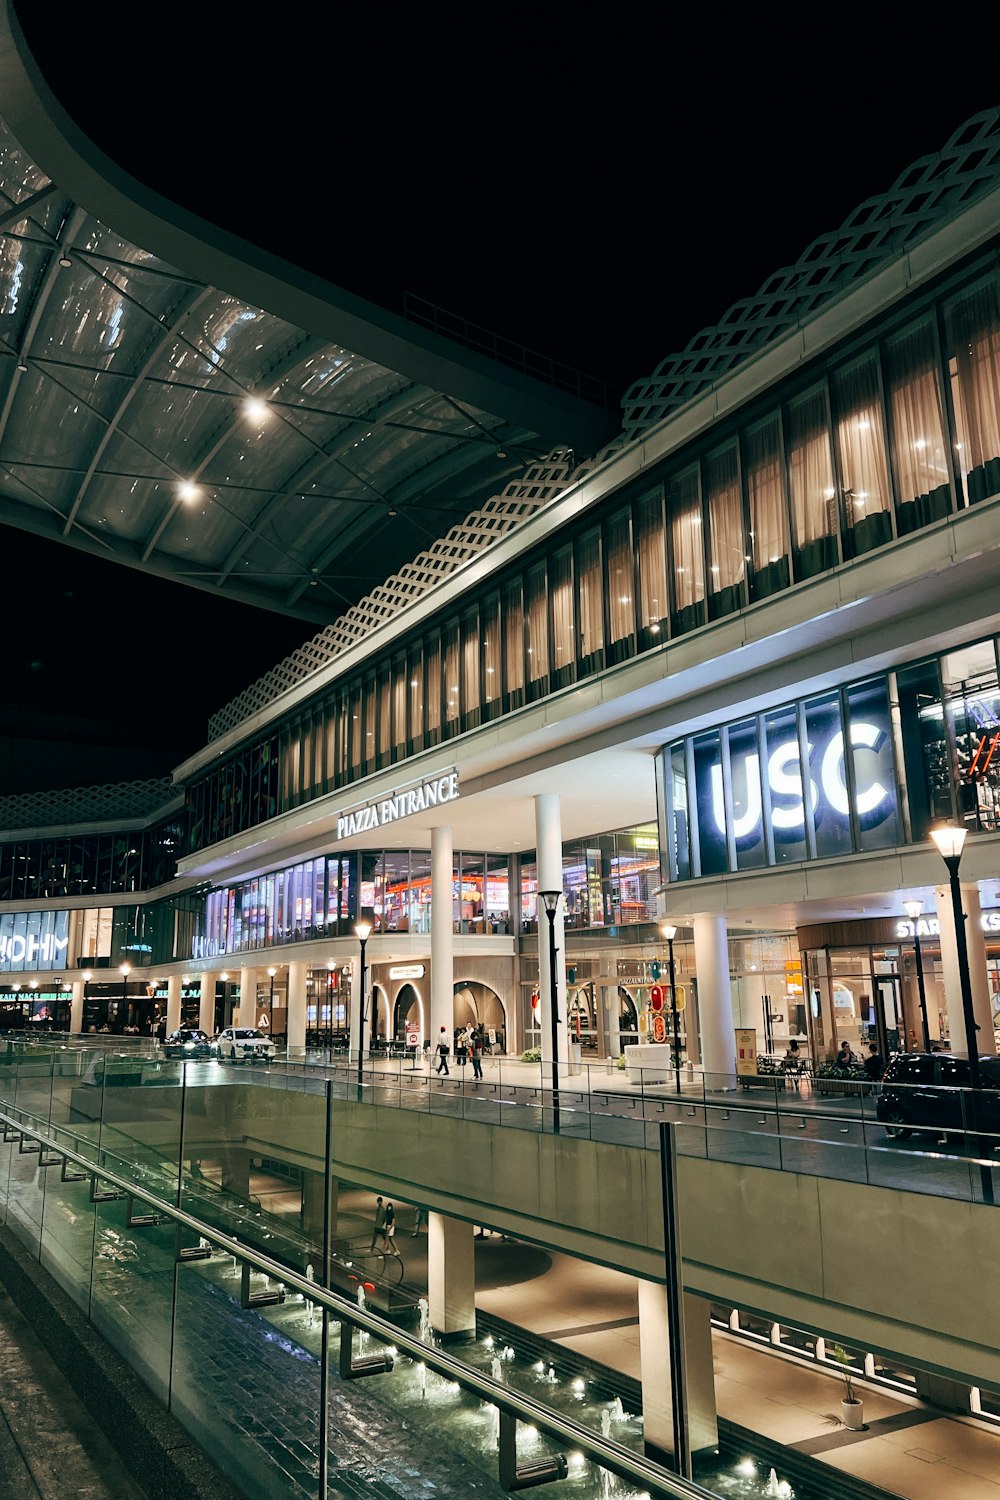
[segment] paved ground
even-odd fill
[[[103,1436],[2,1286],[0,1286],[0,1500],[140,1500],[144,1494],[129,1478],[111,1445]]]

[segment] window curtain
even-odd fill
[[[833,384],[835,406],[837,414],[836,429],[837,452],[847,525],[853,529],[873,517],[890,511],[890,496],[883,416],[876,359],[873,353],[835,376]]]
[[[798,550],[837,534],[836,503],[824,388],[818,386],[788,406],[789,460],[789,480],[795,544]]]
[[[946,498],[949,491],[949,472],[945,441],[942,397],[932,322],[926,320],[908,328],[887,342],[887,365],[894,440],[893,452],[900,507],[917,504],[918,512],[911,524],[925,524],[939,515],[943,491]]]
[[[525,605],[527,620],[528,679],[531,684],[540,684],[547,681],[549,652],[548,647],[546,571],[543,564],[530,570],[526,577],[525,596]]]
[[[601,573],[601,546],[600,529],[594,528],[577,541],[577,582],[580,638],[578,652],[580,659],[592,658],[603,651],[604,641],[603,618],[603,597]]]
[[[458,729],[460,714],[459,641],[460,628],[457,620],[453,620],[445,626],[444,655],[443,665],[444,673],[445,723],[446,732],[456,733]]]
[[[946,324],[952,361],[952,383],[959,438],[958,455],[968,497],[972,503],[1000,490],[1000,297],[996,280],[974,288],[946,306]]]
[[[660,633],[662,622],[667,619],[669,612],[662,496],[658,491],[640,501],[636,508],[636,521],[639,576],[639,618],[642,629],[654,637]]]
[[[480,706],[480,685],[479,668],[481,647],[478,616],[477,612],[473,611],[463,617],[462,626],[463,700],[463,711],[471,723],[477,723]]]
[[[495,595],[483,603],[480,613],[481,619],[480,623],[482,646],[483,672],[483,704],[488,706],[498,701],[501,693],[500,609],[499,597]]]
[[[519,703],[524,684],[524,631],[521,586],[518,582],[505,589],[503,599],[503,616],[505,691],[515,707]]]
[[[705,462],[705,483],[709,533],[709,568],[711,593],[737,587],[744,577],[745,569],[741,497],[737,445],[733,443],[707,456]]]
[[[634,627],[632,549],[629,511],[625,509],[611,516],[606,524],[605,539],[609,623],[611,644],[616,644],[631,637]]]
[[[704,599],[705,589],[703,547],[698,467],[695,465],[671,479],[668,494],[676,608],[680,611],[693,607]]]
[[[783,485],[780,417],[777,412],[743,434],[743,448],[751,527],[750,548],[754,572],[759,573],[785,559],[788,549],[787,521]]]
[[[552,608],[552,655],[554,672],[561,672],[574,664],[576,656],[573,619],[572,575],[572,547],[564,547],[553,555],[549,571]]]

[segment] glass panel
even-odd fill
[[[505,677],[504,694],[504,711],[512,711],[524,703],[524,654],[525,650],[521,584],[519,579],[504,589],[503,600],[504,666]]]
[[[994,642],[984,641],[941,658],[941,671],[945,702],[955,751],[955,771],[960,817],[971,829],[992,830],[997,826],[1000,809],[1000,700]]]
[[[489,929],[492,933],[507,933],[511,931],[510,916],[509,861],[505,855],[489,854],[487,859],[486,913]]]
[[[581,672],[597,671],[603,664],[604,631],[603,624],[603,598],[601,564],[601,536],[599,528],[594,528],[576,542],[576,560],[579,626],[578,656]]]
[[[360,678],[350,684],[349,693],[350,737],[350,778],[355,779],[362,774],[362,759],[361,754],[362,732],[361,709],[361,687]]]
[[[639,591],[639,620],[643,647],[647,647],[666,637],[666,627],[669,611],[669,596],[667,580],[665,536],[663,517],[663,498],[657,491],[636,504],[636,544],[638,556]]]
[[[435,635],[426,643],[425,652],[426,695],[425,701],[427,745],[437,745],[441,739],[441,690],[442,686],[441,671],[441,646],[440,637]]]
[[[766,787],[769,805],[775,864],[805,860],[807,852],[802,780],[795,705],[790,705],[768,712],[763,719],[765,745],[762,760],[766,768]]]
[[[670,752],[667,825],[670,844],[671,878],[681,880],[691,878],[689,833],[688,795],[685,746],[683,741],[672,746]]]
[[[552,654],[553,686],[557,687],[572,679],[575,674],[576,651],[572,583],[573,559],[572,548],[567,546],[557,550],[552,556],[549,565],[549,580],[552,610]]]
[[[721,757],[720,732],[714,731],[708,734],[696,736],[693,742],[695,782],[697,791],[698,841],[701,876],[723,873],[729,869]]]
[[[500,597],[494,594],[484,601],[480,610],[480,629],[482,648],[483,717],[488,719],[496,716],[500,708],[502,676],[502,662],[500,627]]]
[[[366,772],[375,768],[376,745],[376,724],[377,694],[375,673],[365,674],[363,686],[363,732],[361,749],[363,767]]]
[[[860,849],[867,850],[890,847],[900,842],[895,772],[886,679],[879,678],[847,688],[846,695],[854,780],[853,797]]]
[[[480,701],[480,660],[482,647],[481,643],[478,611],[474,610],[463,615],[461,628],[462,674],[462,728],[474,728],[481,722]]]
[[[945,313],[951,359],[952,392],[957,426],[957,459],[969,503],[974,503],[1000,491],[1000,297],[996,280],[977,286],[945,306]]]
[[[752,573],[750,590],[752,599],[762,599],[789,585],[788,534],[783,477],[782,441],[780,414],[776,412],[743,435],[743,450],[750,514]]]
[[[877,356],[872,352],[833,378],[833,395],[837,414],[836,429],[837,454],[847,530],[852,554],[859,555],[892,539],[890,493]]]
[[[681,633],[705,622],[705,588],[702,525],[698,466],[693,466],[670,479],[667,495],[667,507],[670,525],[675,605],[672,618],[673,633]]]
[[[730,767],[733,835],[735,840],[737,869],[759,867],[767,862],[756,720],[732,726],[728,731]]]
[[[393,724],[391,742],[394,760],[399,760],[405,755],[408,742],[407,723],[407,706],[408,694],[407,665],[405,656],[397,656],[392,664],[392,712]]]
[[[633,562],[630,513],[627,507],[609,518],[605,528],[605,547],[609,629],[609,642],[611,661],[623,660],[634,653],[635,607],[633,597]]]
[[[704,466],[709,558],[709,618],[717,618],[737,610],[743,604],[742,583],[745,572],[745,546],[743,538],[742,509],[737,446],[735,442],[707,456]]]
[[[417,751],[424,745],[426,706],[424,688],[424,665],[422,648],[419,644],[410,649],[408,669],[409,677],[408,689],[409,699],[409,729],[411,750]]]
[[[393,744],[392,731],[392,680],[390,662],[385,662],[379,667],[378,674],[377,744],[378,748],[377,764],[382,767],[389,763]]]
[[[787,427],[789,451],[789,482],[792,514],[796,578],[808,578],[838,563],[837,543],[837,507],[831,456],[825,389],[818,386],[788,406]]]
[[[459,663],[460,643],[460,628],[458,620],[453,620],[444,626],[444,650],[443,659],[445,707],[444,723],[445,737],[458,733],[460,721],[461,688]]]
[[[804,708],[810,770],[810,799],[813,809],[817,858],[851,852],[852,845],[844,754],[844,737],[841,721],[839,695],[834,691],[806,701]]]
[[[943,404],[933,323],[929,319],[913,325],[886,342],[886,365],[893,434],[893,458],[897,491],[897,525],[902,534],[949,514],[951,504],[950,478],[944,431]]]
[[[528,671],[528,697],[533,700],[548,691],[548,604],[545,563],[531,569],[525,578],[525,601]]]

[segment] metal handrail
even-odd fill
[[[453,1357],[423,1342],[381,1317],[318,1285],[313,1281],[159,1197],[140,1184],[104,1167],[52,1138],[50,1133],[22,1123],[4,1109],[0,1109],[0,1123],[54,1150],[93,1177],[145,1203],[161,1217],[168,1218],[284,1286],[292,1288],[336,1317],[410,1356],[521,1421],[531,1423],[556,1440],[572,1445],[591,1461],[628,1481],[680,1500],[707,1500],[704,1489],[668,1472],[567,1417],[465,1365]]]

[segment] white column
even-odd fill
[[[643,1431],[646,1453],[654,1458],[672,1455],[674,1446],[670,1375],[670,1358],[666,1290],[663,1284],[638,1280],[641,1377],[643,1401]],[[685,1294],[683,1312],[688,1411],[688,1438],[692,1454],[717,1448],[718,1432],[709,1301]]]
[[[976,1041],[980,1054],[991,1054],[994,1049],[991,998],[988,979],[985,939],[981,924],[981,909],[978,885],[973,882],[961,885],[962,906],[966,916],[965,929],[974,1016],[978,1029]],[[952,897],[950,883],[935,887],[935,900],[939,924],[943,983],[948,1017],[951,1051],[961,1053],[968,1050],[959,972]]]
[[[361,996],[361,981],[360,954],[351,961],[349,969],[349,1055],[356,1060],[360,1043]]]
[[[453,919],[453,836],[451,827],[433,827],[431,833],[431,956],[430,1037],[432,1064],[442,1026],[445,1030],[449,1046],[453,1045],[454,1019],[454,942]]]
[[[288,964],[287,1015],[287,1046],[289,1050],[296,1049],[305,1050],[306,1026],[307,964],[301,960]]]
[[[560,799],[558,793],[544,793],[534,796],[535,811],[538,891],[563,889],[561,814]],[[539,996],[539,1020],[543,1061],[551,1063],[551,966],[549,918],[539,894],[538,905]],[[558,1061],[564,1064],[568,1057],[565,936],[564,931],[564,901],[560,901],[555,917],[553,935],[556,951],[556,1013],[560,1023],[558,1030]]]
[[[695,973],[697,977],[701,1054],[705,1074],[724,1075],[714,1080],[716,1086],[727,1086],[725,1075],[736,1075],[735,1037],[728,953],[727,926],[725,917],[717,914],[702,914],[693,919]]]
[[[71,1003],[69,1027],[71,1033],[78,1034],[82,1031],[83,1019],[84,985],[83,980],[73,980],[71,988]]]
[[[256,979],[257,971],[253,968],[241,967],[239,980],[240,988],[240,1004],[239,1013],[241,1026],[248,1027],[256,1027],[258,1019],[256,992],[257,983]]]
[[[216,975],[212,973],[202,973],[200,980],[199,1028],[204,1031],[210,1036],[215,1033],[215,1007]]]
[[[165,1025],[167,1035],[178,1029],[181,1022],[182,992],[182,976],[178,974],[170,974],[167,981],[167,1005]]]
[[[473,1225],[432,1211],[428,1216],[428,1297],[431,1326],[444,1340],[460,1340],[473,1337],[475,1329],[475,1246]]]

